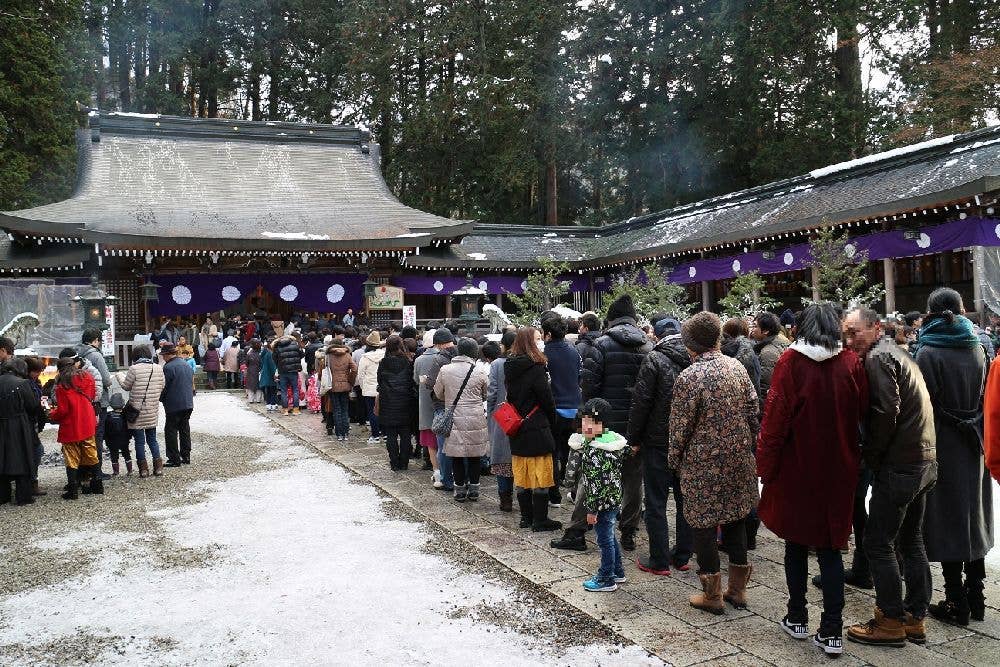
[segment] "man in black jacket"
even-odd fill
[[[299,340],[291,336],[283,336],[276,344],[274,348],[274,358],[278,373],[278,382],[279,396],[283,409],[283,415],[291,414],[296,415],[300,413],[299,406],[299,374],[301,370],[301,364],[304,354]],[[291,405],[288,404],[287,391],[289,386],[292,387],[293,399]]]
[[[641,364],[653,347],[645,333],[638,328],[636,312],[630,295],[624,295],[609,306],[605,332],[594,344],[600,362],[584,360],[583,403],[592,398],[603,398],[612,406],[611,415],[604,420],[605,429],[625,434],[632,401],[632,392]],[[642,498],[642,476],[641,459],[633,452],[624,460],[622,472],[622,491],[621,547],[630,551],[635,549],[634,537],[638,528]],[[585,550],[584,537],[587,529],[586,510],[578,492],[571,525],[567,528],[563,537],[550,543],[553,548]]]
[[[603,364],[602,352],[597,348],[596,343],[602,335],[601,326],[599,318],[591,312],[581,316],[579,323],[578,338],[575,346],[582,359],[582,367],[580,381],[583,396],[593,396],[595,393],[594,389],[595,375],[597,371]]]
[[[862,454],[866,465],[873,473],[872,492],[864,535],[864,548],[868,558],[876,593],[875,616],[868,622],[848,628],[848,639],[859,643],[888,646],[904,646],[908,639],[917,643],[925,643],[924,621],[931,593],[931,575],[922,534],[922,528],[927,492],[935,485],[937,474],[934,410],[921,371],[906,351],[889,338],[883,337],[878,315],[869,309],[857,309],[848,314],[843,326],[847,345],[864,358],[871,404]],[[906,598],[904,602],[896,553],[897,546],[903,557]]]
[[[669,575],[671,565],[680,570],[686,570],[693,551],[693,537],[691,529],[683,515],[683,498],[678,475],[667,466],[669,420],[673,386],[677,376],[691,363],[691,359],[681,340],[679,322],[671,319],[657,322],[656,331],[661,339],[643,362],[634,388],[632,405],[629,415],[627,438],[629,445],[641,455],[645,498],[645,520],[649,543],[649,557],[636,559],[639,569],[653,574]],[[669,492],[673,488],[676,508],[676,546],[671,554],[666,509]]]

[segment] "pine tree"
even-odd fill
[[[561,298],[570,292],[571,282],[558,278],[569,270],[569,265],[542,258],[538,260],[539,270],[529,274],[525,281],[525,287],[521,295],[505,292],[508,298],[516,309],[516,313],[508,316],[517,326],[530,326],[536,324],[542,312],[561,304]]]
[[[684,287],[670,282],[662,267],[654,263],[650,263],[619,276],[612,283],[611,289],[604,295],[602,315],[606,317],[608,309],[613,302],[625,294],[630,295],[638,313],[644,317],[648,318],[657,313],[663,313],[678,320],[689,316],[695,305],[687,301],[687,292]]]
[[[867,271],[868,257],[867,251],[858,251],[846,234],[838,234],[831,228],[825,228],[809,241],[811,260],[807,265],[816,272],[820,300],[833,302],[845,307],[861,306],[870,306],[880,300],[884,294],[884,287],[879,283],[870,285]],[[808,305],[813,300],[804,298],[803,302]]]
[[[723,314],[732,318],[752,318],[762,312],[775,308],[781,303],[765,294],[766,283],[756,271],[741,275],[733,280],[727,295],[718,302],[723,309]]]

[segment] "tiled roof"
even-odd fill
[[[310,248],[394,248],[430,245],[436,239],[450,239],[467,232],[472,225],[409,208],[396,199],[385,184],[379,169],[378,146],[369,143],[369,134],[356,128],[298,123],[266,123],[122,114],[104,114],[92,117],[98,127],[80,132],[80,171],[74,196],[64,201],[0,215],[0,227],[54,236],[76,236],[92,241],[168,245],[172,240],[229,239],[246,248],[247,241],[262,248],[291,244]]]
[[[15,273],[51,272],[60,270],[73,271],[81,270],[90,257],[90,246],[85,244],[49,244],[45,246],[34,244],[23,247],[11,242],[5,234],[0,234],[0,275]]]
[[[563,260],[581,268],[610,262],[659,256],[763,238],[777,234],[866,219],[964,199],[1000,189],[1000,125],[967,134],[944,138],[817,170],[805,175],[601,227],[501,227],[477,224],[473,232],[460,243],[409,259],[408,264],[430,267],[499,266],[532,266],[540,256]]]

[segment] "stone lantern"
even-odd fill
[[[467,284],[460,289],[452,292],[452,295],[459,297],[461,312],[459,319],[466,323],[470,326],[480,319],[479,304],[480,298],[485,296],[486,292],[472,284],[472,273],[466,275]]]

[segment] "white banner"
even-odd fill
[[[106,357],[114,355],[115,329],[115,317],[114,306],[109,305],[105,307],[105,317],[108,328],[102,331],[101,344],[101,354]]]
[[[416,313],[416,306],[412,305],[404,305],[402,309],[402,326],[411,326],[416,327],[417,322]]]

